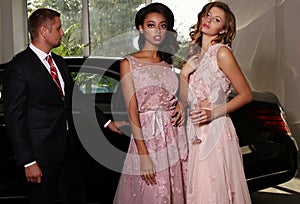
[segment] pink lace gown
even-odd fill
[[[187,141],[184,126],[176,127],[171,124],[171,117],[177,101],[176,93],[179,85],[177,76],[172,70],[169,64],[164,62],[156,63],[152,63],[141,61],[136,58],[130,56],[126,58],[130,61],[133,80],[138,104],[139,113],[143,136],[151,158],[154,162],[157,175],[156,178],[157,184],[153,186],[147,184],[140,178],[140,163],[136,145],[132,136],[119,182],[114,199],[114,204],[185,204],[186,183],[187,145]]]
[[[188,176],[187,191],[187,204],[247,204],[251,203],[250,197],[244,173],[242,157],[239,147],[238,138],[231,120],[227,114],[221,117],[212,121],[208,124],[199,126],[195,126],[188,118],[187,125],[187,134],[189,142]],[[230,92],[230,82],[222,71],[218,67],[216,58],[217,52],[220,47],[226,45],[220,44],[215,44],[206,52],[202,55],[200,60],[195,57],[191,58],[187,63],[196,68],[195,72],[191,75],[189,81],[188,102],[191,108],[199,107],[211,109],[226,103]],[[200,144],[192,144],[196,137],[201,140]]]

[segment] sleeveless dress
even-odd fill
[[[152,63],[139,60],[131,55],[127,57],[130,63],[132,76],[138,105],[139,115],[143,136],[150,156],[155,166],[157,184],[153,186],[147,184],[140,178],[140,163],[137,148],[132,135],[122,172],[116,192],[113,204],[184,204],[186,199],[187,159],[188,154],[187,147],[187,140],[184,126],[176,127],[171,124],[171,116],[178,101],[176,95],[179,84],[177,76],[170,65],[163,61],[159,63]]]
[[[244,173],[242,157],[239,146],[238,139],[233,123],[228,115],[224,115],[214,120],[207,124],[195,126],[188,117],[187,126],[187,134],[189,142],[188,176],[187,191],[187,204],[247,204],[251,203],[250,197]],[[215,44],[209,48],[207,52],[202,52],[202,54],[189,59],[187,63],[195,68],[195,72],[191,75],[189,80],[188,103],[191,109],[198,107],[212,109],[226,103],[230,92],[230,81],[219,68],[217,62],[217,53],[220,47],[227,45],[219,44]],[[202,143],[192,144],[195,138],[200,139]]]

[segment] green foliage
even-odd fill
[[[82,0],[27,0],[29,15],[38,8],[45,7],[55,9],[61,13],[62,26],[65,31],[65,36],[60,47],[53,51],[64,56],[78,56],[83,54],[83,48],[89,45],[90,55],[93,56],[121,57],[137,51],[133,44],[133,38],[138,36],[134,23],[136,13],[141,7],[145,5],[146,0],[88,0],[89,4],[89,19],[90,45],[83,44],[82,19]],[[177,55],[184,56],[185,47],[183,45],[177,54]],[[173,61],[180,67],[181,60],[177,58]]]
[[[134,24],[134,18],[138,7],[146,1],[144,0],[132,0],[128,1],[122,0],[89,0],[89,14],[90,36],[90,45],[91,55],[98,56],[118,57],[126,55],[130,52],[135,51],[132,44],[132,40],[133,36],[132,31],[135,31]],[[71,37],[67,40],[63,40],[61,47],[55,49],[55,52],[61,53],[65,56],[76,55],[82,55],[82,48],[88,45],[83,45],[82,40],[82,0],[54,0],[50,1],[44,0],[27,0],[28,10],[29,15],[35,10],[42,7],[49,8],[59,11],[61,14],[61,18],[64,30],[71,28]],[[71,27],[76,23],[76,30]],[[71,47],[68,50],[67,47]]]
[[[118,57],[126,55],[131,52],[136,51],[132,43],[132,39],[137,35],[134,23],[135,16],[137,9],[141,5],[145,3],[145,0],[132,0],[128,1],[120,0],[90,0],[90,11],[89,9],[90,17],[90,27],[91,45],[92,55],[101,56]]]
[[[82,23],[82,0],[54,0],[50,1],[44,0],[27,0],[28,16],[34,11],[39,8],[50,8],[55,10],[61,13],[61,17],[63,29],[65,31],[65,35],[62,41],[61,46],[53,50],[54,52],[62,55],[63,56],[75,56],[82,55],[82,50],[86,45],[82,43],[82,27],[81,29]]]
[[[78,44],[77,42],[74,38],[74,33],[79,26],[79,24],[73,24],[65,31],[65,35],[64,35],[60,46],[56,48],[52,49],[52,52],[62,56],[77,56],[82,55],[82,52],[85,46],[88,46],[88,44]]]
[[[185,62],[185,57],[187,52],[188,46],[188,44],[186,43],[180,43],[180,48],[177,53],[173,56],[173,64],[176,68],[181,69]]]

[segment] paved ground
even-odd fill
[[[265,189],[251,194],[252,202],[252,204],[299,204],[300,202],[300,170],[299,168],[298,174],[291,180],[287,182],[277,186],[270,188]],[[4,200],[0,200],[0,204],[29,204],[29,202],[26,198],[25,200],[12,200],[8,201]],[[105,204],[110,204],[108,203],[102,203]]]
[[[265,189],[254,193],[251,196],[253,204],[299,204],[300,202],[300,168],[297,175],[291,180],[287,182],[277,186],[270,188]]]

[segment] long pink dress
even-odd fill
[[[147,184],[140,178],[140,164],[136,144],[132,137],[115,196],[114,204],[184,204],[186,199],[186,181],[187,177],[186,170],[188,152],[187,151],[187,141],[184,126],[176,127],[171,124],[171,116],[178,100],[176,94],[179,84],[177,76],[169,64],[165,62],[153,63],[141,61],[131,56],[127,56],[131,66],[132,78],[133,78],[143,136],[151,158],[154,162],[157,175],[156,178],[157,184],[153,186]]]
[[[197,126],[193,124],[188,117],[187,126],[187,134],[189,142],[188,176],[187,191],[187,204],[247,204],[251,203],[250,197],[244,173],[242,157],[239,147],[238,138],[231,120],[227,114],[212,121],[208,124]],[[217,52],[220,47],[226,45],[220,44],[215,44],[209,48],[208,52],[203,52],[203,55],[195,56],[187,62],[197,70],[190,76],[189,82],[188,101],[191,109],[196,107],[212,109],[218,106],[223,105],[227,102],[230,91],[230,82],[223,72],[219,68],[217,64]],[[192,144],[196,137],[202,141],[198,144]]]

